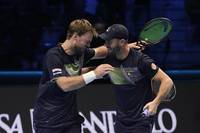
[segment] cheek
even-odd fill
[[[116,47],[116,43],[112,43],[111,46],[112,49],[115,49]]]
[[[76,44],[79,44],[80,43],[80,39],[78,38],[75,40]]]
[[[85,45],[85,43],[84,39],[80,38],[79,43],[81,47]]]
[[[78,43],[81,47],[83,45],[83,41],[84,40],[80,39],[79,38]]]

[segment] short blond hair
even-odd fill
[[[77,19],[73,21],[72,21],[69,26],[68,29],[67,35],[67,39],[70,39],[74,33],[76,33],[80,36],[88,32],[90,32],[95,36],[97,36],[97,33],[95,29],[89,21],[85,19]]]

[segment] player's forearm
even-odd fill
[[[83,80],[82,76],[75,76],[71,77],[59,77],[56,81],[57,85],[64,91],[66,92],[69,91],[75,90],[80,88],[84,86],[85,84],[84,80]]]
[[[80,76],[64,77],[59,77],[56,81],[56,82],[61,89],[66,92],[75,90],[80,88],[91,82],[96,79],[96,77],[94,73],[94,72],[91,71],[85,74],[80,75]]]
[[[154,102],[158,103],[156,104],[160,104],[160,102],[164,100],[172,88],[173,86],[173,82],[170,78],[166,78],[162,80],[160,86],[159,91],[155,99],[154,98]]]
[[[86,73],[95,69],[97,67],[86,67],[81,69],[81,74],[82,74]]]
[[[108,53],[108,48],[107,50],[106,46],[102,46],[98,47],[94,49],[95,51],[95,56],[91,59],[101,59],[106,57]]]
[[[108,48],[105,46],[99,46],[101,47],[94,48],[95,52],[95,56],[91,59],[102,59],[106,57],[108,53]],[[127,45],[131,48],[139,49],[142,47],[139,45],[137,45],[137,42],[133,42],[135,43],[130,43]]]

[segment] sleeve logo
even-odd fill
[[[53,76],[56,75],[61,74],[62,73],[62,69],[58,68],[53,68],[55,69],[52,69]]]

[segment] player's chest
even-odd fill
[[[68,60],[64,61],[63,65],[64,64],[63,66],[65,71],[71,76],[75,76],[80,75],[83,64],[82,60],[80,59],[75,60],[77,59],[71,59],[70,61]]]

